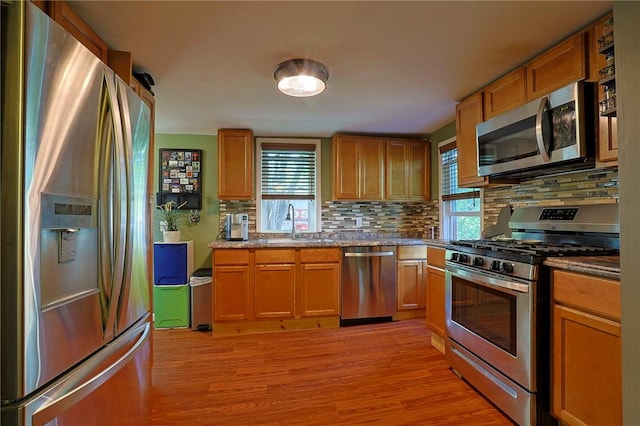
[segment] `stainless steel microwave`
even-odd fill
[[[584,168],[593,167],[595,147],[595,88],[591,83],[576,82],[477,125],[478,167],[479,176],[495,176],[528,177]]]

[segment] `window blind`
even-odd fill
[[[315,145],[299,144],[273,144],[263,143],[261,147],[261,162],[262,174],[261,178],[262,194],[262,199],[283,199],[287,200],[302,199],[314,200],[316,188],[315,174],[316,170],[316,156]]]
[[[441,150],[442,172],[442,177],[441,197],[443,201],[461,199],[469,199],[479,197],[479,191],[472,188],[458,188],[458,175],[457,150],[454,143],[446,146],[447,150]]]

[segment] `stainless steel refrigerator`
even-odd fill
[[[2,2],[2,137],[1,148],[0,263],[1,425],[142,425],[150,423],[151,347],[148,279],[146,267],[148,221],[150,210],[147,189],[150,110],[108,67],[36,7],[25,1]]]

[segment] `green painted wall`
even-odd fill
[[[159,188],[159,148],[198,149],[202,150],[202,203],[203,207],[200,213],[201,219],[199,223],[183,225],[180,229],[182,233],[181,239],[185,241],[194,240],[194,268],[211,268],[211,249],[207,248],[208,243],[214,241],[218,235],[219,213],[219,203],[217,199],[217,164],[218,160],[217,143],[217,136],[203,135],[182,135],[156,134],[153,171],[154,175],[154,186],[156,193]],[[162,236],[158,226],[158,220],[154,218],[154,241],[162,241]]]
[[[439,157],[438,148],[439,143],[456,136],[456,123],[453,121],[430,134],[429,139],[431,142],[431,199],[438,199],[439,195],[439,188],[440,186],[438,172],[438,161]]]

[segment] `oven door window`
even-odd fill
[[[451,319],[457,323],[495,345],[516,356],[516,332],[517,328],[516,319],[516,306],[517,300],[516,296],[464,280],[454,276],[452,280],[452,296]]]

